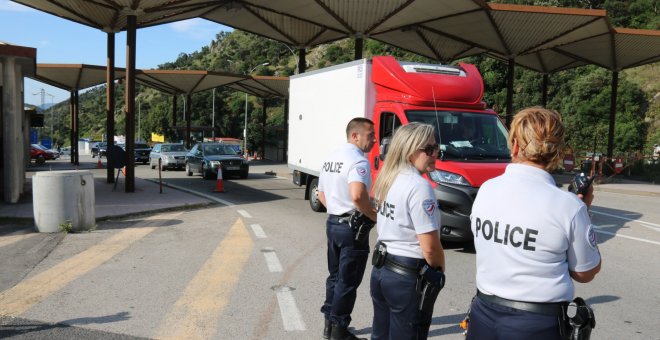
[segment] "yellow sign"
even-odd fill
[[[164,142],[164,135],[160,135],[155,133],[151,133],[151,141],[154,142]]]

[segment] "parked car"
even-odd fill
[[[31,144],[31,159],[34,159],[37,164],[43,164],[47,160],[53,160],[59,158],[59,153],[56,151],[47,148],[39,144]]]
[[[187,153],[185,167],[187,175],[191,176],[195,173],[200,173],[206,179],[216,178],[218,169],[221,168],[223,176],[229,176],[233,175],[244,179],[248,177],[249,169],[249,162],[235,153],[237,152],[231,147],[225,144],[219,143],[198,143]]]
[[[107,147],[107,143],[105,142],[99,142],[92,146],[91,150],[92,158],[97,157],[95,156],[102,157],[106,156]]]
[[[185,162],[187,151],[188,151],[183,144],[169,143],[157,143],[152,149],[149,156],[149,161],[151,169],[155,169],[159,164],[159,159],[160,161],[161,170],[172,169],[183,169]]]
[[[135,143],[134,146],[135,163],[141,162],[143,164],[147,164],[149,161],[149,155],[151,151],[151,146],[150,148],[148,144],[142,143]],[[116,144],[120,147],[126,151],[126,145],[124,144]]]

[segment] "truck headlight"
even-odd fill
[[[469,182],[462,176],[454,173],[438,170],[429,173],[429,177],[435,182],[439,184],[454,184],[467,186],[471,186]]]
[[[216,168],[214,167],[219,167],[221,163],[220,161],[210,161],[209,163],[211,167]]]

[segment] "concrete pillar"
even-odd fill
[[[25,153],[24,140],[22,135],[24,118],[23,109],[22,82],[22,75],[21,68],[16,62],[17,57],[6,57],[2,59],[2,85],[3,91],[2,96],[3,110],[3,134],[2,134],[4,150],[3,155],[4,174],[3,179],[3,185],[4,191],[3,198],[4,202],[11,203],[17,203],[23,191],[24,176],[25,168]]]

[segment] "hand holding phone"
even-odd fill
[[[587,177],[584,173],[580,173],[573,178],[568,186],[568,190],[573,193],[577,195],[581,194],[582,195],[586,195],[593,181],[594,177]]]

